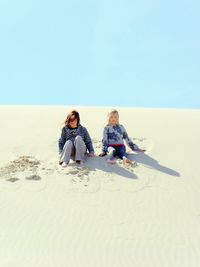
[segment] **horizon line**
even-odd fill
[[[0,107],[46,107],[65,108],[69,107],[88,108],[95,108],[99,109],[108,108],[131,109],[150,109],[175,110],[200,110],[200,107],[156,107],[132,106],[123,106],[115,105],[117,106],[109,105],[102,106],[100,105],[95,106],[93,105],[88,105],[66,104],[0,104]]]

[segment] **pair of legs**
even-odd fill
[[[118,157],[123,160],[125,164],[127,163],[131,163],[132,161],[127,158],[126,148],[125,145],[122,145],[118,146],[110,146],[114,149],[111,159],[109,161],[110,163],[114,163],[114,162],[113,158]]]
[[[71,159],[79,163],[83,161],[85,157],[86,151],[87,151],[86,146],[81,136],[77,136],[73,142],[70,140],[67,141],[64,146],[60,159],[60,163],[63,164],[67,165]]]

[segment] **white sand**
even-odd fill
[[[168,110],[134,109],[120,109],[122,123],[126,126],[130,136],[134,138],[136,143],[147,148],[147,153],[131,155],[136,161],[139,166],[125,168],[120,162],[115,166],[109,166],[105,163],[105,159],[96,158],[88,160],[82,169],[77,168],[74,164],[64,171],[57,165],[57,140],[60,134],[60,124],[68,111],[66,107],[6,107],[0,106],[0,163],[1,167],[0,174],[0,267],[134,267],[200,267],[200,165],[199,161],[200,141],[200,110]],[[87,126],[95,142],[96,152],[100,151],[100,142],[107,109],[93,108],[79,108],[83,125]]]

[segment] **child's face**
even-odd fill
[[[118,122],[118,116],[114,114],[111,114],[109,118],[109,123],[112,125],[116,125]]]
[[[77,127],[78,122],[74,115],[72,115],[72,117],[70,119],[70,124],[69,122],[70,127],[74,128]]]
[[[77,119],[75,119],[75,120],[70,122],[70,126],[73,128],[77,127]]]

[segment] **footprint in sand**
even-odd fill
[[[72,191],[74,192],[81,193],[95,193],[99,191],[101,187],[100,180],[93,176],[89,176],[85,175],[83,176],[77,176],[72,178],[71,181],[71,186],[70,186]]]
[[[37,173],[42,172],[41,163],[40,161],[32,157],[26,156],[22,156],[17,159],[12,161],[5,165],[0,168],[0,175],[1,189],[5,188],[10,189],[17,189],[22,188],[29,191],[40,191],[44,189],[46,185],[46,181],[41,179],[43,178]],[[9,182],[13,184],[12,186],[9,186],[5,184],[5,182]],[[34,183],[29,182],[28,184],[24,182],[27,181],[33,181]]]
[[[146,149],[146,153],[147,153],[151,152],[154,146],[153,140],[147,138],[143,138],[139,137],[141,138],[132,138],[135,144],[136,143],[140,148],[145,149]]]
[[[12,177],[6,180],[9,182],[14,183],[20,180],[21,179],[17,178]]]
[[[70,176],[70,180],[66,181],[66,185],[70,191],[76,192],[79,193],[94,193],[100,190],[100,183],[98,178],[97,180],[95,176],[94,175],[94,171],[89,168],[85,166],[79,167],[71,167],[69,166],[66,170],[65,176],[66,175]]]
[[[26,171],[29,171],[33,173],[36,173],[39,167],[40,163],[39,161],[34,158],[27,156],[22,156],[17,159],[10,162],[4,166],[0,168],[0,178],[4,178],[9,181],[11,181],[13,182],[15,177],[12,176],[16,176],[16,174],[22,173]],[[16,182],[16,179],[15,180]]]
[[[42,179],[39,175],[33,175],[26,177],[26,180],[38,181]]]

